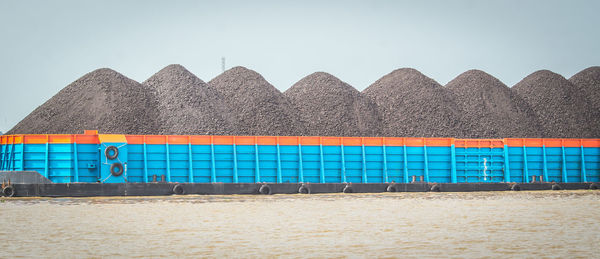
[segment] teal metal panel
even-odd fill
[[[524,145],[523,148],[523,161],[524,165],[523,176],[523,182],[529,182],[529,173],[528,175],[529,169],[528,164],[527,151],[526,153],[527,149]]]
[[[123,143],[104,143],[100,144],[46,144],[0,145],[2,167],[37,171],[56,182],[94,182],[98,180],[106,182],[117,182],[123,179],[109,177],[108,172],[111,163],[118,161],[126,165],[125,176],[129,182],[147,182],[155,174],[158,179],[169,174],[172,182],[180,182],[317,182],[332,183],[339,182],[362,182],[375,183],[411,181],[412,175],[430,182],[497,182],[506,181],[527,182],[530,176],[542,176],[549,181],[565,182],[600,181],[600,148],[570,147],[518,147],[488,148],[426,147],[387,146],[259,145],[230,145],[152,144],[127,145]],[[108,161],[103,154],[107,145],[119,146],[120,155],[116,161]]]
[[[548,181],[562,182],[562,170],[563,166],[562,161],[562,147],[546,147],[546,165],[548,177]]]
[[[361,145],[361,156],[362,160],[361,167],[362,177],[361,182],[364,183],[368,183],[367,170],[366,157],[365,150],[365,146],[363,145]]]
[[[278,183],[282,183],[282,176],[281,159],[280,146],[281,145],[277,144],[277,181]]]
[[[128,158],[128,148],[127,143],[102,143],[99,145],[100,151],[100,181],[104,183],[120,183],[128,181],[128,164],[127,166]],[[110,171],[110,168],[113,163],[121,163],[123,166],[123,172],[121,176],[113,176]],[[109,159],[105,154],[105,149],[110,146],[114,146],[118,148],[118,156],[114,159]],[[50,146],[58,145],[54,144]]]
[[[407,168],[410,179],[414,176],[419,180],[425,176],[424,170],[425,168],[424,152],[423,147],[414,147],[410,146],[406,148]]]
[[[561,147],[562,163],[561,171],[562,173],[562,182],[568,182],[567,171],[566,156],[565,151],[565,147],[563,146]]]
[[[23,161],[24,155],[24,143],[21,143],[20,146],[19,155],[20,153],[19,162],[20,162],[19,165],[18,170],[24,170],[24,159]]]
[[[342,166],[341,171],[341,175],[342,181],[343,183],[347,183],[346,171],[345,154],[344,150],[344,146],[343,143],[340,147],[341,159]]]
[[[359,183],[363,181],[362,150],[362,146],[344,146],[344,153],[345,171],[346,181],[350,183]]]
[[[587,182],[587,176],[585,160],[585,155],[584,148],[585,147],[581,146],[581,171],[583,182]]]
[[[568,182],[586,182],[586,178],[587,178],[584,174],[585,169],[584,168],[584,162],[585,164],[584,158],[585,154],[583,153],[583,149],[580,145],[580,147],[564,147],[565,155],[565,168]]]
[[[0,145],[0,149],[2,156],[0,158],[0,170],[7,170],[7,166],[5,166],[6,162],[5,161],[7,158],[8,153],[7,148],[8,145]]]
[[[77,144],[77,163],[75,163],[76,168],[77,166],[78,179],[77,181],[74,177],[73,181],[78,182],[94,182],[98,181],[99,167],[99,163],[98,158],[99,154],[98,145],[96,144]]]
[[[7,149],[7,145],[0,145],[0,151],[2,155],[0,158],[0,169],[2,170],[6,170],[5,167],[5,161],[8,153],[6,149]]]
[[[4,153],[5,153],[4,151],[5,145],[0,144],[0,170],[4,170],[4,166],[3,168],[4,162]]]
[[[49,146],[50,148],[49,143],[46,143],[45,145],[44,170],[43,172],[44,176],[52,181],[52,179],[50,179],[49,166],[49,153],[50,151]]]
[[[216,158],[215,156],[214,145],[212,144],[210,145],[211,151],[211,159],[210,157],[211,164],[210,168],[211,172],[211,176],[210,178],[212,183],[216,183],[217,181],[216,166],[215,162]],[[257,169],[258,171],[258,167],[257,165]],[[257,152],[256,149],[255,152]],[[258,173],[257,174],[258,176]]]
[[[188,141],[190,141],[188,144],[188,165],[189,175],[188,182],[192,183],[196,182],[194,180],[194,176],[193,163],[192,146],[191,142],[188,138]]]
[[[238,166],[237,149],[237,145],[235,144],[233,144],[233,181],[234,183],[238,183],[239,182],[238,173]]]
[[[52,182],[59,183],[68,183],[73,181],[74,170],[73,167],[73,148],[72,144],[48,144],[46,164],[48,172],[48,177]]]
[[[452,182],[452,173],[454,168],[455,168],[453,160],[452,151],[452,147],[439,147],[427,146],[426,150],[427,154],[426,170],[427,174],[427,178],[424,180],[431,182],[443,183]]]
[[[424,166],[424,174],[425,182],[430,182],[429,177],[429,169],[428,158],[427,147],[425,144],[423,147]]]
[[[299,159],[298,157],[299,167],[298,171],[299,173],[299,177],[298,175],[299,181],[301,183],[305,182],[304,176],[303,161],[303,153],[302,144],[299,144],[298,147],[298,153]]]
[[[387,169],[388,181],[390,182],[394,181],[399,183],[404,182],[403,161],[403,146],[385,146],[386,159],[385,166]]]
[[[511,182],[522,182],[526,179],[523,178],[525,165],[524,167],[523,152],[523,147],[508,147],[508,158],[507,158],[509,165],[509,176]]]
[[[455,146],[453,143],[451,146],[451,155],[450,153],[451,159],[451,182],[453,183],[457,183],[457,179],[456,162],[456,153]]]
[[[6,168],[6,164],[5,160],[6,160],[8,155],[7,148],[8,145],[1,145],[0,148],[1,146],[0,150],[2,154],[0,161],[0,168],[3,170],[7,170]]]
[[[403,153],[402,151],[403,157],[403,168],[404,178],[404,182],[407,183],[409,182],[408,162],[407,150],[407,146],[405,144],[403,147]]]
[[[147,182],[149,181],[148,176],[149,178],[148,171],[148,162],[147,149],[147,145],[145,142],[143,145],[143,182]],[[193,168],[192,164],[191,166],[190,164],[190,168]],[[145,136],[144,138],[144,143],[145,141]],[[191,150],[191,147],[190,148]]]
[[[509,158],[509,149],[507,145],[504,145],[503,153],[504,157],[504,181],[507,182],[511,182],[511,178]]]
[[[299,154],[298,149],[299,151],[299,146],[295,146],[281,145],[280,148],[281,166],[282,178],[282,182],[287,183],[299,182]]]
[[[147,159],[145,151],[145,144],[136,144],[134,145],[128,145],[127,174],[127,178],[128,182],[147,182],[148,180],[146,167]]]
[[[14,146],[15,148],[14,140],[14,136],[13,138],[13,143],[9,145],[10,147],[8,165],[8,169],[12,171],[13,169],[14,171],[15,165],[14,167],[15,162],[14,161],[15,153]]]
[[[320,169],[321,165],[320,164],[320,157],[319,146],[311,145],[302,145],[302,153],[303,177],[305,182],[314,183],[320,183],[320,174],[321,176]]]
[[[260,169],[260,181],[262,182],[275,183],[279,180],[277,179],[278,175],[278,160],[277,145],[257,145],[258,155],[258,162],[259,160],[258,166]]]
[[[237,148],[238,168],[238,182],[242,183],[256,182],[256,160],[255,149],[254,145],[237,145],[236,148]]]
[[[4,151],[5,145],[0,144],[0,170],[4,170],[4,153],[5,153]]]
[[[169,143],[166,143],[165,146],[165,150],[166,152],[165,157],[166,165],[166,180],[167,182],[171,182],[171,167],[170,152]]]
[[[364,169],[366,173],[366,181],[369,183],[381,183],[385,182],[385,176],[383,160],[383,146],[364,146],[365,155],[364,158],[365,158]]]
[[[320,176],[320,183],[325,183],[325,169],[324,158],[323,149],[323,145],[319,145],[320,165],[320,172],[319,170]]]
[[[74,166],[73,164],[74,170],[74,174],[75,172],[74,178],[74,182],[79,182],[79,174],[78,157],[78,152],[77,145],[78,145],[75,141],[73,144],[73,152]]]
[[[585,168],[587,181],[592,182],[600,182],[600,148],[594,148],[584,147],[583,152],[585,160]]]
[[[542,150],[543,168],[543,177],[544,181],[548,182],[548,166],[547,162],[546,147],[545,145],[542,146]]]
[[[169,165],[168,165],[171,182],[189,182],[190,174],[189,161],[190,163],[189,150],[189,144],[168,144],[169,154]]]
[[[540,176],[544,176],[544,147],[526,147],[527,161],[527,166],[528,170],[527,175],[527,181],[531,183],[533,177],[535,181],[539,181]]]
[[[382,156],[383,160],[383,164],[384,168],[383,167],[384,173],[384,182],[390,182],[389,179],[388,169],[387,164],[388,166],[387,159],[387,149],[385,143],[382,148],[383,153]]]
[[[456,160],[457,182],[504,182],[507,176],[505,170],[507,169],[505,165],[507,164],[504,148],[464,148],[455,148]]]
[[[324,178],[324,182],[329,183],[338,183],[343,182],[342,177],[342,160],[343,158],[341,152],[340,146],[322,146],[323,154],[323,164]]]

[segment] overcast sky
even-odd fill
[[[584,68],[600,64],[600,1],[446,1],[251,1],[102,1],[0,1],[0,131],[6,131],[65,86],[88,72],[101,67],[109,67],[141,83],[167,64],[180,63],[206,82],[221,73],[221,57],[225,57],[227,68],[239,65],[255,70],[283,92],[302,77],[316,71],[328,72],[361,90],[396,68],[413,67],[444,85],[465,70],[476,68],[486,71],[510,86],[536,70],[549,69],[568,78]]]

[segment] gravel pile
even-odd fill
[[[535,112],[542,126],[544,137],[553,138],[575,138],[600,137],[591,133],[591,126],[587,121],[587,101],[585,96],[570,82],[560,75],[547,70],[541,70],[531,74],[515,85],[512,89],[525,100]]]
[[[139,83],[120,74],[110,69],[104,68],[89,73],[67,86],[54,96],[36,109],[21,121],[7,133],[12,134],[80,134],[87,129],[96,129],[103,133],[136,134],[156,134],[157,103],[151,91]]]
[[[411,68],[402,68],[394,71],[382,77],[363,91],[365,95],[373,99],[379,108],[382,119],[383,129],[383,135],[388,136],[423,137],[453,137],[462,135],[461,124],[461,115],[453,96],[434,80]]]
[[[351,86],[332,75],[322,72],[316,72],[305,77],[296,83],[284,93],[291,101],[300,112],[302,122],[306,124],[307,128],[303,135],[324,136],[381,136],[381,120],[378,113],[376,104]]]
[[[512,137],[516,138],[531,137],[541,137],[542,133],[540,129],[540,125],[534,112],[525,101],[504,84],[496,78],[480,70],[470,70],[458,76],[447,84],[446,88],[454,94],[461,111],[464,121],[462,137],[483,138],[501,138]]]
[[[231,113],[235,116],[236,126],[234,130],[234,134],[241,135],[298,135],[299,132],[303,132],[297,112],[283,94],[268,82],[259,74],[252,70],[242,67],[235,67],[226,71],[209,82],[209,86],[213,88],[223,97],[225,102],[229,105]]]
[[[585,96],[589,106],[587,108],[585,113],[589,115],[588,118],[588,123],[590,124],[592,136],[595,137],[600,137],[600,66],[594,66],[581,71],[570,78],[569,81],[575,85],[581,93],[581,94]]]
[[[182,66],[180,65],[169,65],[158,72],[144,82],[143,84],[154,91],[158,101],[158,105],[159,115],[158,119],[160,127],[158,130],[159,134],[202,135],[226,135],[237,134],[234,130],[235,122],[232,115],[220,94]]]
[[[259,74],[244,67],[235,67],[216,77],[207,84],[180,65],[169,65],[141,84],[105,67],[89,73],[67,86],[27,116],[5,134],[79,134],[88,128],[103,133],[128,134],[183,134],[205,135],[358,136],[485,138],[530,137],[563,138],[600,138],[600,67],[591,67],[580,72],[568,80],[550,71],[542,70],[529,75],[511,89],[489,74],[478,70],[470,70],[460,75],[443,87],[432,79],[411,68],[398,69],[386,75],[361,92],[330,74],[319,72],[306,76],[282,94]]]

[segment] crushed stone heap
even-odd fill
[[[299,122],[298,113],[292,106],[288,99],[277,89],[256,72],[247,68],[237,66],[226,71],[209,82],[209,86],[216,90],[224,99],[224,102],[228,104],[236,122],[235,134],[242,135],[297,135],[298,132],[302,132],[302,127]]]
[[[434,80],[411,68],[401,68],[394,71],[382,77],[363,91],[363,93],[373,99],[378,106],[382,118],[383,130],[383,135],[388,136],[423,137],[454,137],[462,134],[461,128],[461,115],[453,96]]]
[[[600,137],[600,66],[594,66],[583,70],[571,77],[569,81],[574,84],[582,95],[586,97],[588,107],[585,113],[589,115],[587,119],[590,126],[592,137]]]
[[[547,70],[540,70],[529,75],[511,88],[526,101],[534,111],[539,120],[543,130],[543,137],[552,138],[585,138],[594,137],[587,121],[587,104],[586,97],[570,82],[562,76]]]
[[[103,68],[90,72],[67,86],[27,116],[9,131],[8,134],[80,134],[87,129],[96,129],[103,133],[134,134],[157,134],[156,128],[157,104],[152,91],[141,84],[120,74],[112,69]]]
[[[306,132],[302,135],[325,136],[381,136],[381,121],[378,113],[376,104],[351,86],[330,74],[322,72],[316,72],[305,77],[296,83],[284,93],[291,101],[300,112],[302,122],[306,124]]]
[[[154,91],[157,98],[158,104],[160,128],[158,130],[159,134],[200,135],[229,135],[237,133],[234,131],[235,123],[234,118],[219,93],[212,88],[181,65],[169,65],[158,72],[144,82],[143,84]]]
[[[505,138],[509,137],[518,138],[530,137],[533,138],[542,136],[542,132],[538,121],[534,112],[524,100],[498,79],[480,70],[469,70],[458,76],[447,84],[446,88],[454,94],[461,111],[464,123],[462,137],[479,138]]]
[[[444,87],[415,69],[405,68],[395,70],[379,79],[362,92],[328,73],[318,72],[306,76],[282,93],[255,71],[242,67],[234,67],[206,83],[180,65],[168,65],[141,84],[107,68],[98,69],[87,74],[68,85],[32,112],[5,134],[79,134],[88,129],[107,134],[220,135],[319,136],[501,138],[600,138],[600,67],[591,67],[581,71],[569,79],[547,70],[541,70],[531,74],[511,88],[483,71],[469,70],[456,77]]]

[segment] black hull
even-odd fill
[[[14,197],[84,197],[107,196],[144,196],[185,195],[191,194],[204,195],[223,195],[240,194],[244,195],[261,194],[298,194],[303,185],[295,183],[268,183],[264,184],[248,183],[235,184],[231,183],[109,183],[22,183],[11,185],[14,189]],[[465,183],[403,183],[385,184],[379,183],[367,184],[357,183],[353,184],[333,183],[312,183],[304,185],[303,191],[311,194],[324,193],[371,193],[394,192],[465,192],[488,191],[517,191],[540,190],[571,190],[596,189],[600,183]]]

